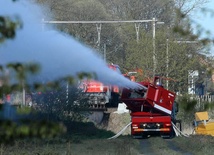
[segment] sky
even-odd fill
[[[210,31],[210,35],[209,36],[205,34],[204,34],[201,36],[202,38],[207,37],[214,40],[214,0],[208,0],[210,1],[203,6],[201,7],[209,9],[213,11],[213,13],[204,13],[200,10],[196,10],[198,11],[194,14],[193,13],[192,19],[197,22],[196,23],[201,25],[204,29]],[[214,45],[212,45],[212,48],[210,50],[211,55],[214,56]]]

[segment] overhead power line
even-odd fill
[[[101,21],[102,20],[98,21],[100,20],[96,21],[47,21],[43,20],[43,23],[52,24],[97,24],[112,23],[142,23],[151,22],[155,20],[117,20]]]

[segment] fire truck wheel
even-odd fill
[[[171,127],[170,138],[174,138],[176,135],[175,131],[174,131],[173,127]]]
[[[142,139],[147,139],[149,135],[147,134],[142,134]]]
[[[164,139],[171,139],[175,137],[176,135],[174,130],[172,126],[171,129],[171,130],[169,134],[163,134],[160,136]]]

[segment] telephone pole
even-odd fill
[[[152,24],[153,38],[153,76],[155,76],[157,65],[156,52],[155,37],[156,24],[164,24],[164,22],[157,22],[157,21],[154,17],[152,20]]]

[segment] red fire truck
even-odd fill
[[[154,83],[144,82],[139,82],[139,84],[143,86],[144,89],[130,89],[124,88],[122,94],[121,99],[127,106],[130,111],[132,125],[131,123],[131,135],[135,138],[147,137],[148,135],[152,135],[157,134],[163,137],[169,138],[174,136],[173,124],[180,123],[176,119],[177,107],[175,102],[175,98],[176,94],[164,88],[161,84],[161,77],[158,76],[154,78]]]
[[[91,79],[81,80],[79,87],[82,91],[83,92],[85,97],[88,98],[88,104],[91,109],[98,110],[105,110],[107,106],[108,107],[117,107],[118,105],[121,90],[118,86],[110,85],[106,85],[98,81]],[[121,72],[119,66],[114,64],[108,64],[108,67],[121,74]]]

